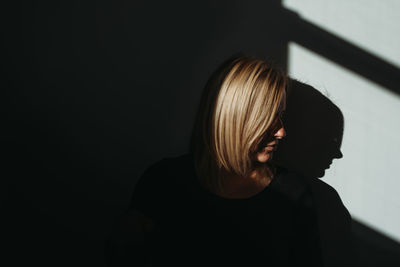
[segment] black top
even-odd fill
[[[293,266],[301,264],[305,266],[321,266],[321,259],[318,232],[312,196],[301,177],[282,168],[278,168],[277,173],[271,183],[261,192],[254,196],[244,199],[228,199],[220,197],[203,189],[196,177],[192,155],[188,154],[179,157],[164,159],[150,166],[144,173],[136,185],[131,206],[156,221],[156,230],[154,235],[153,266]]]

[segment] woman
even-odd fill
[[[129,253],[144,253],[153,266],[226,266],[291,266],[302,264],[309,266],[320,266],[320,256],[315,218],[310,194],[300,177],[274,165],[272,159],[279,142],[286,135],[281,118],[285,108],[285,89],[287,85],[287,77],[261,60],[240,56],[229,59],[216,70],[207,83],[201,101],[192,136],[190,153],[179,157],[163,159],[149,167],[144,173],[136,185],[130,210],[135,223],[136,241],[137,246]]]
[[[216,72],[207,85],[200,105],[192,142],[193,153],[195,157],[195,164],[198,177],[207,190],[226,198],[245,198],[256,194],[265,188],[273,179],[274,168],[269,162],[279,142],[285,135],[281,117],[285,107],[285,90],[287,79],[282,73],[270,67],[264,61],[243,57],[239,57],[228,61]]]

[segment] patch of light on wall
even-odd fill
[[[339,193],[344,203],[349,210],[353,217],[396,240],[400,241],[400,181],[398,172],[400,143],[399,137],[400,127],[400,98],[387,90],[341,67],[298,45],[291,43],[289,47],[289,75],[313,86],[331,99],[342,110],[345,120],[345,128],[342,149],[344,157],[334,161],[333,166],[327,171],[323,180],[335,188]]]
[[[396,0],[383,0],[381,1],[373,0],[285,0],[283,2],[284,7],[298,13],[302,18],[344,39],[396,66],[400,68],[400,22],[400,1]]]

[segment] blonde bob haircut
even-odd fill
[[[191,142],[191,150],[193,154],[196,173],[202,185],[211,192],[223,192],[223,180],[228,179],[231,174],[247,177],[255,168],[254,156],[261,144],[267,137],[271,137],[276,129],[276,122],[284,108],[286,95],[285,90],[288,79],[284,73],[272,67],[263,60],[242,56],[235,56],[226,61],[215,71],[206,84],[201,100],[194,127]],[[269,163],[265,165],[266,173],[272,179],[273,173],[272,168]]]

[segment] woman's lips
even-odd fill
[[[275,140],[271,142],[266,144],[262,149],[261,151],[265,153],[270,153],[277,150],[278,142],[278,140]]]
[[[264,151],[267,152],[271,152],[276,150],[277,149],[277,145],[269,145],[265,147],[264,146]]]

